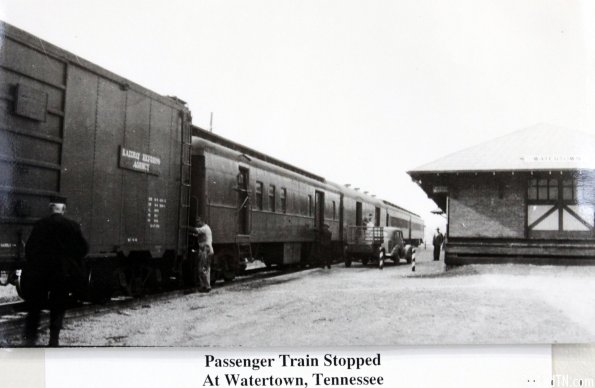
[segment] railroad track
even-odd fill
[[[65,322],[98,314],[102,314],[126,308],[130,309],[144,307],[153,303],[169,300],[192,293],[194,289],[176,289],[144,295],[140,297],[129,297],[121,296],[113,298],[108,302],[101,305],[86,303],[68,308],[65,317]],[[26,315],[25,302],[20,302],[0,304],[0,347],[12,347],[16,344],[20,344]],[[213,288],[218,289],[262,279],[271,278],[304,270],[300,268],[279,269],[275,268],[270,269],[265,267],[248,270],[245,274],[237,277],[234,281],[217,283]],[[42,330],[46,330],[49,324],[49,312],[43,310],[40,326]]]

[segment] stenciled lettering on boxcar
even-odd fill
[[[149,174],[159,176],[160,172],[161,159],[155,156],[136,151],[120,146],[119,149],[119,167],[135,171]]]
[[[148,196],[147,217],[147,221],[149,224],[150,228],[155,229],[159,229],[160,225],[159,214],[165,209],[167,201],[165,198],[149,197]]]

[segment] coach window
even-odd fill
[[[286,213],[287,211],[287,192],[286,188],[282,188],[280,194],[281,205],[281,209],[282,213]]]
[[[312,203],[313,203],[312,199],[312,195],[308,195],[308,216],[312,216],[313,215],[313,211]]]
[[[269,208],[271,212],[275,212],[276,211],[275,206],[275,195],[276,195],[275,191],[275,187],[274,185],[270,185],[269,188]]]
[[[256,184],[256,205],[258,210],[263,210],[263,183],[257,181]]]

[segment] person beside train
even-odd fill
[[[366,227],[371,228],[375,227],[374,219],[371,213],[370,213],[367,219]]]
[[[199,217],[197,220],[196,227],[194,230],[197,239],[199,259],[199,292],[210,292],[211,288],[210,281],[210,273],[211,265],[214,254],[214,250],[212,244],[213,241],[211,228]]]
[[[325,265],[328,269],[331,269],[332,257],[332,233],[329,228],[329,224],[324,224],[320,232],[320,253],[322,266],[324,269]]]
[[[28,239],[25,248],[25,262],[21,275],[20,284],[21,290],[26,301],[27,313],[25,324],[25,340],[27,346],[35,346],[37,341],[41,310],[47,305],[50,310],[50,331],[49,346],[54,347],[59,346],[59,337],[70,292],[79,293],[84,292],[86,278],[82,260],[88,252],[89,248],[88,244],[82,233],[78,223],[65,217],[66,205],[66,199],[62,197],[52,197],[49,206],[51,214],[36,222]]]
[[[435,233],[433,237],[434,257],[434,261],[438,261],[439,260],[441,248],[444,242],[444,235],[440,232],[440,228],[437,228]]]

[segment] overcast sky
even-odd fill
[[[175,95],[188,102],[195,124],[208,129],[210,112],[214,112],[214,132],[339,183],[349,183],[416,212],[425,218],[428,231],[444,221],[428,212],[436,207],[404,172],[450,153],[536,123],[550,123],[595,134],[595,11],[588,1],[551,0],[351,1],[297,1],[281,0],[259,1],[130,1],[0,0],[0,18],[163,95]]]

